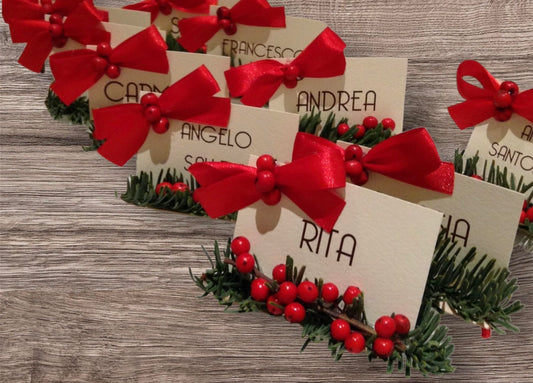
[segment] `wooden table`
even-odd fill
[[[8,383],[29,382],[268,382],[272,381],[341,382],[401,381],[402,373],[386,376],[384,362],[367,363],[365,357],[348,355],[334,364],[325,344],[315,344],[300,354],[300,327],[260,313],[238,314],[224,312],[213,298],[198,299],[200,292],[190,280],[188,268],[198,274],[209,265],[200,246],[212,248],[214,240],[225,241],[232,233],[232,223],[136,207],[123,202],[114,194],[124,192],[127,176],[135,172],[133,162],[121,168],[113,166],[94,152],[86,153],[80,149],[89,142],[84,128],[52,120],[43,104],[52,75],[31,73],[16,62],[24,46],[11,44],[8,27],[2,22],[0,118],[1,123],[0,312],[0,381]],[[456,129],[445,108],[460,101],[455,82],[455,70],[463,59],[478,59],[499,78],[517,81],[524,89],[533,87],[533,0],[475,0],[343,1],[302,0],[298,1],[272,1],[272,5],[285,5],[287,14],[323,20],[347,42],[347,56],[409,56],[405,127],[427,126],[444,158],[451,161],[455,148],[464,148],[471,132]],[[530,366],[533,349],[533,258],[516,247],[509,267],[522,288],[514,295],[528,306],[513,319],[523,332],[482,339],[478,328],[451,317],[445,319],[457,347],[453,357],[456,373],[443,377],[425,378],[415,372],[412,381],[495,382],[532,382]],[[96,5],[123,6],[127,2],[106,0]]]

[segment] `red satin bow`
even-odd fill
[[[191,52],[196,52],[203,46],[222,28],[227,34],[231,35],[236,32],[236,24],[240,24],[252,26],[259,26],[285,28],[285,18],[284,7],[271,7],[266,0],[241,0],[230,9],[223,7],[218,8],[216,16],[202,16],[183,19],[178,22],[178,27],[182,36],[177,40],[185,49]]]
[[[168,128],[168,119],[174,119],[212,125],[220,127],[226,127],[228,123],[231,109],[231,102],[229,98],[221,98],[212,96],[220,90],[216,81],[206,67],[202,66],[181,79],[165,90],[158,98],[153,93],[143,96],[140,104],[122,104],[93,110],[94,124],[94,139],[107,141],[97,150],[101,155],[110,161],[120,166],[124,165],[142,146],[152,125],[157,133],[164,133]]]
[[[87,1],[91,6],[93,1],[83,0],[57,0],[53,2],[50,0],[42,0],[39,4],[39,0],[2,0],[2,15],[5,22],[9,24],[15,21],[38,20],[44,20],[44,15],[56,13],[62,16],[68,16],[81,2]]]
[[[141,2],[123,7],[125,9],[137,10],[151,13],[151,22],[153,23],[159,14],[169,15],[172,11],[172,9],[176,9],[180,11],[191,13],[209,13],[209,9],[211,5],[216,5],[217,0],[143,0]]]
[[[10,29],[13,42],[17,43],[28,42],[18,62],[25,67],[35,72],[41,71],[43,64],[54,46],[59,48],[64,46],[69,38],[74,40],[84,45],[91,44],[97,44],[103,42],[109,42],[110,38],[109,32],[106,32],[101,22],[100,17],[95,8],[90,5],[86,2],[82,2],[70,11],[67,18],[63,21],[63,16],[59,13],[52,13],[48,21],[42,20],[13,20],[10,25]]]
[[[93,85],[105,74],[112,78],[119,77],[121,67],[160,73],[168,73],[169,65],[166,53],[167,45],[154,25],[129,38],[113,49],[107,44],[99,44],[96,51],[88,49],[83,49],[61,52],[50,56],[50,67],[56,81],[50,87],[65,104],[69,105],[85,91]]]
[[[466,101],[452,106],[448,108],[450,114],[460,129],[464,129],[468,127],[474,126],[492,117],[499,121],[508,121],[514,112],[533,122],[533,89],[528,90],[520,93],[518,87],[514,82],[506,81],[501,83],[497,80],[479,63],[470,59],[461,63],[458,68],[457,73],[457,84],[458,90],[461,95]],[[478,80],[482,86],[482,89],[467,82],[462,78],[466,76],[471,76]]]
[[[345,70],[346,62],[344,54],[345,44],[331,29],[327,28],[318,36],[293,60],[288,64],[283,64],[278,61],[269,59],[257,61],[227,70],[225,74],[229,90],[232,97],[242,97],[241,102],[246,105],[260,107],[266,104],[283,82],[288,88],[294,88],[299,80],[306,77],[317,78],[324,78],[342,75]]]
[[[318,224],[328,232],[332,230],[336,221],[345,205],[345,201],[335,193],[334,189],[345,187],[345,177],[342,154],[336,149],[324,147],[319,150],[299,150],[296,146],[305,144],[306,137],[311,135],[304,133],[298,133],[295,143],[292,162],[284,165],[272,167],[268,170],[249,166],[224,162],[214,162],[198,163],[190,166],[188,170],[202,186],[194,191],[194,199],[199,202],[211,217],[216,218],[239,210],[261,199],[271,206],[279,202],[280,194],[284,194]],[[262,191],[258,181],[265,172],[271,172],[271,178],[274,182],[272,191]]]

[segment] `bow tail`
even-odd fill
[[[286,28],[284,7],[271,7],[266,0],[241,0],[234,5],[231,9],[232,18],[238,23],[245,25]]]
[[[48,32],[41,32],[28,42],[23,52],[18,61],[21,65],[35,72],[39,73],[42,69],[44,64],[52,49],[53,45]]]
[[[531,89],[526,91],[519,93],[516,100],[513,104],[513,111],[517,113],[531,122],[533,122],[533,89]]]
[[[282,77],[276,76],[261,76],[255,80],[250,88],[242,95],[241,101],[244,105],[257,107],[261,107],[265,105],[279,88],[283,81]]]
[[[404,179],[403,181],[410,184],[430,190],[445,194],[452,195],[454,188],[455,171],[453,163],[442,162],[439,168],[424,176],[411,179]]]
[[[196,52],[212,38],[220,29],[216,16],[200,16],[191,18],[183,19],[178,22],[178,27],[182,36],[178,39],[178,43],[184,47],[188,52]]]
[[[153,23],[159,14],[159,7],[155,0],[150,1],[144,0],[140,2],[135,4],[128,5],[123,7],[123,9],[135,10],[136,11],[150,12],[151,16],[151,23]]]
[[[64,23],[65,33],[66,35],[84,45],[94,44],[95,45],[102,42],[110,42],[110,33],[105,30],[101,22],[100,17],[95,9],[84,2],[77,7],[69,16]]]
[[[98,151],[102,156],[117,165],[122,166],[132,157],[137,153],[145,141],[150,129],[150,125],[143,115],[143,110],[141,104],[122,104],[93,110],[94,126],[94,138],[98,140],[106,140],[100,147]]]
[[[210,7],[212,5],[217,5],[217,0],[171,0],[170,3],[172,7],[176,9],[184,12],[191,13],[205,14],[209,13]]]
[[[492,101],[481,99],[473,99],[471,100],[467,100],[461,103],[449,107],[448,110],[450,115],[454,121],[461,130],[474,126],[484,121],[493,116],[494,108]]]
[[[43,16],[40,5],[37,0],[12,0],[8,1],[2,1],[2,15],[5,22],[9,24],[15,20],[42,20]]]
[[[85,2],[85,0],[55,0],[54,5],[54,11],[56,11],[66,16],[70,14],[79,4]],[[92,1],[90,1],[91,6],[92,5]]]

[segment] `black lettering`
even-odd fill
[[[199,125],[198,129],[198,133],[202,140],[207,143],[212,143],[216,141],[217,139],[216,134],[216,130],[214,127],[210,126],[200,127]],[[211,134],[204,136],[204,132],[207,130],[211,130]]]
[[[365,104],[364,102],[365,111],[367,111],[369,110],[369,106],[371,106],[374,108],[371,110],[375,111],[376,109],[376,100],[377,96],[375,91],[371,90],[370,90],[366,93],[365,98]]]
[[[453,241],[457,241],[457,238],[465,240],[463,246],[465,247],[467,246],[470,229],[470,225],[469,222],[464,219],[458,219],[455,223],[453,232],[452,232],[451,236]],[[464,224],[463,228],[464,232],[460,235],[459,230],[461,229],[460,224],[462,223]]]
[[[316,239],[318,235],[318,231],[316,226],[315,226],[313,222],[309,221],[308,221],[304,219],[303,222],[304,222],[304,226],[300,242],[300,250],[305,242],[310,252],[313,252],[313,250],[310,244],[310,243]],[[312,238],[306,237],[305,234],[306,234],[308,225],[311,225],[314,230],[314,234],[313,234]]]
[[[493,142],[491,146],[492,147],[492,150],[490,150],[489,153],[490,156],[496,156],[498,152],[498,144],[497,142]],[[494,152],[492,151],[493,150],[494,150]]]
[[[248,132],[244,131],[239,131],[235,136],[235,144],[241,149],[245,149],[251,146],[252,142],[252,138]]]
[[[335,107],[336,99],[335,100],[335,95],[331,92],[326,90],[321,92],[322,94],[322,111],[329,111]],[[327,96],[330,96],[331,100],[331,104],[328,108],[327,103]]]
[[[301,91],[298,93],[297,102],[297,111],[300,112],[301,107],[304,107],[306,112],[310,111],[309,110],[308,106],[309,104],[309,93],[305,91]]]
[[[352,266],[355,251],[357,242],[354,236],[350,234],[346,234],[342,236],[341,242],[338,250],[337,251],[337,262],[340,262],[340,258],[342,254],[343,255],[349,257],[350,259],[349,265]],[[345,242],[346,239],[350,239],[351,245],[352,243],[351,248],[349,247],[349,251],[348,252],[344,250],[344,246]]]
[[[360,111],[363,109],[356,107],[357,100],[361,99],[360,98],[357,94],[361,94],[364,92],[360,91],[353,91],[352,96],[352,111]]]
[[[127,84],[126,89],[126,93],[125,97],[127,102],[130,103],[135,103],[139,102],[139,94],[138,87],[136,83],[131,82]]]
[[[526,140],[528,141],[532,141],[533,139],[533,126],[531,125],[526,125],[521,135],[521,138]]]
[[[109,88],[116,85],[122,88],[124,87],[122,83],[118,81],[111,81],[107,83],[104,88],[104,94],[108,100],[112,101],[113,102],[121,102],[123,99],[123,97],[118,98],[112,98],[111,93],[110,95],[111,91]]]

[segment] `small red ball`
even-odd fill
[[[147,93],[142,96],[140,100],[141,105],[145,108],[149,106],[159,105],[158,104],[158,97],[153,93]]]
[[[348,337],[344,340],[344,345],[346,349],[348,352],[357,354],[361,352],[365,349],[366,345],[366,341],[363,335],[359,332],[353,331],[355,332],[350,333]]]
[[[168,182],[162,182],[157,185],[155,190],[157,195],[158,194],[163,190],[161,189],[165,188],[172,189],[172,184]]]
[[[366,131],[365,127],[362,125],[356,125],[356,130],[354,134],[355,139],[356,138],[360,138],[364,136]]]
[[[281,283],[285,282],[286,278],[286,265],[284,264],[278,264],[273,268],[272,273],[273,279],[277,282],[281,284]]]
[[[277,305],[282,306],[278,298],[274,295],[270,295],[267,299],[267,309],[270,314],[278,316],[282,315],[284,310]]]
[[[527,219],[531,222],[533,222],[533,206],[531,207],[526,211],[526,215]]]
[[[161,1],[159,4],[159,9],[161,13],[165,15],[170,15],[168,14],[172,13],[172,9],[171,5],[167,2],[165,1]]]
[[[217,9],[216,14],[219,20],[220,19],[230,19],[231,15],[231,12],[229,8],[224,6],[222,6]]]
[[[493,103],[496,108],[506,108],[512,105],[512,98],[511,94],[504,90],[500,90],[494,95],[493,99]]]
[[[484,180],[483,179],[481,176],[477,175],[471,175],[470,177],[474,179],[480,180]]]
[[[365,170],[358,176],[354,177],[350,177],[351,181],[356,185],[361,186],[368,182],[368,174]]]
[[[326,283],[322,286],[321,291],[321,295],[322,299],[326,302],[333,302],[337,299],[339,295],[339,291],[337,287],[334,283]]]
[[[250,249],[250,243],[248,239],[246,237],[242,236],[237,236],[239,237],[234,238],[231,243],[231,250],[234,254],[238,255],[244,253],[248,253]]]
[[[256,166],[258,171],[268,170],[269,171],[273,172],[275,169],[276,165],[276,161],[271,155],[265,154],[266,155],[261,155],[256,161]]]
[[[233,35],[236,33],[237,29],[237,27],[235,23],[231,22],[230,23],[227,27],[223,28],[225,33],[228,35]]]
[[[506,91],[507,92],[513,97],[515,97],[519,92],[519,88],[517,84],[512,81],[505,81],[500,84],[500,90]]]
[[[251,295],[252,299],[257,300],[255,301],[263,302],[267,300],[267,299],[270,295],[270,290],[265,279],[261,278],[257,278],[252,281],[251,286]]]
[[[285,317],[289,322],[293,323],[297,323],[301,322],[305,319],[305,315],[306,315],[305,309],[300,303],[296,302],[292,302],[286,306],[284,311]]]
[[[253,256],[249,253],[242,253],[237,256],[235,263],[236,261],[236,266],[239,272],[247,274],[247,273],[251,273],[253,270],[255,265],[255,261]]]
[[[378,121],[376,117],[372,116],[368,116],[364,118],[363,123],[364,127],[368,129],[372,129],[376,127],[378,125]]]
[[[343,300],[346,305],[352,304],[354,299],[358,297],[361,293],[361,291],[358,287],[354,286],[348,286],[346,290],[343,295]]]
[[[55,13],[51,15],[50,14],[49,21],[52,24],[63,24],[63,17],[59,14]]]
[[[331,323],[330,328],[330,330],[332,338],[338,341],[343,341],[350,335],[351,331],[351,329],[349,323],[342,319],[336,319]]]
[[[50,24],[48,30],[49,28],[49,31],[53,38],[54,37],[59,37],[63,35],[63,26],[60,24]]]
[[[374,341],[373,346],[373,350],[379,357],[383,358],[387,358],[391,355],[392,355],[394,349],[394,345],[392,341],[390,339],[384,338],[376,338]]]
[[[345,159],[346,161],[355,160],[360,161],[363,157],[363,149],[358,145],[349,145],[345,150]]]
[[[487,339],[491,337],[491,329],[489,328],[482,327],[481,332],[481,334],[482,338]]]
[[[385,338],[389,338],[393,336],[394,335],[396,331],[396,327],[395,320],[389,316],[383,316],[379,318],[378,318],[375,323],[375,329],[379,337]]]
[[[53,45],[57,48],[61,48],[65,46],[68,40],[69,39],[65,36],[62,36],[58,37],[54,37],[52,40]]]
[[[230,26],[231,22],[232,23],[230,19],[218,19],[218,24],[222,30]]]
[[[256,178],[255,185],[257,189],[260,193],[266,193],[270,192],[274,189],[276,185],[276,181],[275,176],[273,172],[269,170],[263,170],[257,172],[257,176]]]
[[[279,203],[281,199],[281,192],[276,188],[270,192],[264,193],[261,198],[265,204],[271,206],[275,205]]]
[[[342,136],[346,134],[350,128],[350,126],[346,123],[342,123],[337,126],[337,132],[338,136]]]
[[[106,75],[112,79],[115,79],[119,77],[120,75],[120,68],[117,66],[113,64],[110,64],[106,69]]]
[[[401,314],[398,314],[394,316],[394,320],[396,327],[396,332],[400,335],[406,335],[409,333],[411,325],[409,319],[405,316]]]
[[[153,105],[148,107],[144,110],[144,115],[147,120],[151,122],[157,122],[161,118],[161,114],[160,110],[158,106]]]
[[[362,163],[356,160],[351,160],[349,161],[345,161],[344,166],[346,174],[351,177],[359,177],[359,175],[363,172],[363,168]]]
[[[92,65],[95,71],[99,73],[104,73],[107,67],[108,63],[104,58],[100,57],[94,57],[92,60]]]
[[[171,186],[171,190],[175,192],[185,192],[190,189],[189,188],[187,184],[182,182],[176,182]]]
[[[298,297],[303,301],[307,303],[311,303],[315,301],[318,297],[319,293],[319,291],[317,287],[313,282],[307,281],[302,281],[298,286]]]
[[[296,87],[298,82],[298,80],[296,79],[284,79],[283,82],[286,88],[292,89]]]
[[[296,299],[298,292],[298,290],[295,284],[291,282],[287,281],[281,283],[277,293],[277,296],[279,300],[282,305],[286,305],[292,302]]]
[[[97,45],[96,52],[98,56],[106,58],[111,54],[112,50],[110,44],[106,43],[100,43]]]
[[[395,121],[391,118],[386,118],[382,120],[381,123],[384,129],[388,129],[393,130],[395,129]]]
[[[495,109],[493,117],[498,121],[503,122],[507,121],[511,118],[513,111],[512,113],[512,108],[498,109],[499,108]]]
[[[42,3],[41,8],[41,12],[44,14],[51,14],[53,12],[53,8],[51,2],[49,3]]]
[[[167,118],[165,117],[161,117],[152,127],[155,132],[159,134],[163,134],[168,131],[169,127],[169,122]]]
[[[284,78],[287,80],[295,80],[298,78],[300,70],[299,69],[296,65],[290,64],[289,64],[284,67]]]
[[[520,224],[524,224],[527,217],[527,215],[525,211],[521,211],[519,222]]]

